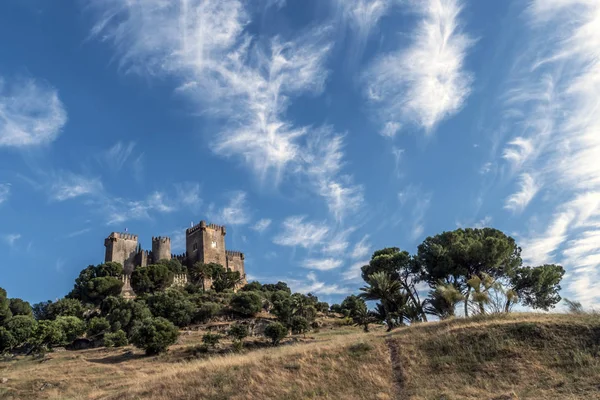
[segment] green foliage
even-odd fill
[[[68,344],[72,342],[83,334],[86,330],[86,326],[84,322],[78,318],[73,316],[60,316],[56,318],[55,322],[63,334],[62,340],[64,341],[60,344]]]
[[[51,302],[47,305],[45,313],[46,313],[46,319],[55,319],[59,317],[73,316],[81,319],[83,316],[85,309],[79,300],[71,298],[62,298],[53,303]]]
[[[18,343],[10,331],[5,328],[0,326],[0,354],[2,354],[11,350],[18,345]]]
[[[147,355],[153,355],[162,353],[166,351],[170,345],[176,343],[179,335],[179,331],[175,325],[169,321],[161,317],[155,318],[147,318],[136,328],[132,336],[131,342],[137,347],[145,350]]]
[[[402,287],[401,283],[391,278],[386,271],[376,272],[369,276],[368,286],[362,287],[360,297],[366,300],[380,300],[377,315],[381,317],[388,327],[388,332],[403,321],[405,312],[406,298],[401,291]]]
[[[341,305],[339,304],[334,304],[330,306],[330,310],[332,313],[336,313],[343,314],[343,310]]]
[[[201,305],[196,311],[193,320],[201,323],[206,322],[220,313],[222,307],[220,304],[212,302],[206,302]]]
[[[318,302],[315,306],[318,312],[325,313],[329,311],[329,304],[326,302]]]
[[[317,312],[315,305],[319,301],[316,297],[310,294],[306,295],[299,293],[295,293],[291,295],[292,307],[292,315],[299,315],[305,318],[311,323],[316,318]]]
[[[262,300],[260,295],[256,292],[239,292],[233,296],[230,305],[233,311],[243,316],[252,316],[257,313],[261,311],[262,307]]]
[[[81,271],[79,276],[76,280],[74,288],[67,297],[80,300],[86,303],[91,303],[96,305],[100,304],[102,300],[108,296],[115,296],[119,295],[123,284],[119,278],[124,273],[121,264],[112,262],[106,263],[95,266],[91,265]]]
[[[453,317],[455,314],[456,305],[460,302],[464,300],[464,295],[451,284],[439,284],[434,290],[430,291],[428,299],[426,301],[425,311],[430,314],[436,316],[441,319],[445,319]]]
[[[25,344],[32,338],[35,332],[37,323],[32,316],[22,315],[18,315],[11,318],[5,325],[6,329],[11,333],[16,343],[15,344],[17,347]]]
[[[265,284],[262,286],[262,290],[266,292],[275,292],[282,291],[286,292],[291,295],[291,290],[288,286],[287,283],[279,281],[275,284]]]
[[[290,325],[291,330],[293,334],[301,334],[306,333],[309,329],[309,323],[307,319],[302,316],[298,315],[292,317]]]
[[[284,291],[278,291],[272,294],[271,299],[273,306],[271,313],[277,316],[278,320],[282,323],[288,326],[294,313],[293,302],[290,294]]]
[[[207,333],[203,335],[202,339],[203,343],[207,345],[207,346],[216,347],[219,342],[221,338],[221,336],[217,334]]]
[[[368,311],[366,304],[360,307],[353,312],[352,316],[352,320],[354,324],[358,326],[362,326],[365,332],[369,332],[369,324],[373,323],[377,321],[377,319],[374,314]]]
[[[88,322],[87,333],[88,338],[94,338],[109,331],[111,326],[109,322],[106,318],[100,317],[94,317]]]
[[[128,341],[126,333],[122,330],[119,330],[113,333],[108,333],[104,336],[103,341],[105,347],[120,347],[128,345]]]
[[[219,271],[213,279],[212,288],[217,292],[222,292],[229,289],[234,289],[237,284],[241,281],[241,277],[239,271],[223,270]]]
[[[51,316],[49,312],[48,308],[52,302],[53,301],[47,300],[49,301],[37,303],[32,306],[33,315],[36,320],[44,320],[51,319]]]
[[[164,259],[158,261],[157,264],[161,264],[166,266],[174,275],[186,273],[187,271],[186,267],[182,265],[180,261],[176,259],[170,259],[168,260]]]
[[[154,264],[144,267],[139,267],[134,270],[131,277],[131,286],[138,296],[147,293],[156,293],[164,290],[172,284],[174,275],[172,271],[165,264]]]
[[[240,291],[262,291],[262,286],[259,282],[255,281],[248,283],[241,288]]]
[[[363,308],[366,308],[366,304],[364,300],[360,297],[355,295],[350,295],[343,300],[341,304],[338,312],[343,314],[348,317],[352,317],[357,311]]]
[[[511,283],[514,291],[524,305],[537,309],[548,310],[553,307],[561,300],[561,296],[557,293],[561,290],[560,283],[565,272],[564,268],[559,265],[548,264],[536,267],[522,267],[517,269],[511,279]]]
[[[17,316],[20,315],[33,317],[32,307],[31,307],[30,303],[18,298],[11,298],[10,301],[9,307],[13,316]]]
[[[148,306],[153,316],[166,318],[177,326],[182,327],[190,324],[195,311],[195,307],[188,299],[184,293],[175,289],[169,289],[165,291],[156,293],[147,299]]]
[[[203,291],[207,289],[205,286],[205,281],[214,279],[221,271],[225,271],[224,267],[220,264],[212,263],[204,264],[206,263],[197,262],[189,269],[188,273],[191,284],[192,283],[203,290]]]
[[[2,288],[0,288],[0,326],[4,324],[12,317],[12,313],[10,309],[10,302],[8,298],[7,297],[7,292]]]
[[[111,330],[114,332],[120,330],[125,331],[129,338],[131,336],[136,325],[141,323],[143,320],[152,316],[150,310],[144,301],[139,300],[133,301],[129,301],[121,297],[107,297],[101,305],[102,314],[107,319],[111,326]]]
[[[54,320],[42,320],[37,323],[35,332],[31,341],[35,349],[42,350],[50,348],[53,346],[62,344],[65,340],[65,335],[60,325]]]
[[[249,333],[247,326],[242,324],[236,323],[232,325],[228,331],[228,335],[234,339],[234,340],[241,341],[250,334]]]
[[[288,333],[288,328],[279,322],[273,322],[266,326],[264,331],[264,335],[271,340],[273,345],[278,345],[282,339],[286,337]]]
[[[581,303],[576,301],[572,301],[566,298],[563,299],[567,307],[567,312],[571,314],[577,314],[582,315],[580,314],[585,314],[585,311]]]

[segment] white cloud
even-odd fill
[[[488,227],[490,227],[493,219],[492,217],[488,215],[483,218],[475,223],[473,226],[475,228],[480,229]]]
[[[521,174],[520,190],[506,199],[505,208],[513,211],[514,212],[522,212],[531,201],[540,189],[541,185],[536,181],[535,177],[528,173]]]
[[[263,232],[270,226],[272,222],[271,219],[263,218],[256,222],[252,228],[258,232]]]
[[[341,259],[328,258],[316,259],[312,258],[304,261],[302,264],[303,267],[322,271],[326,271],[334,269],[341,267],[343,263]]]
[[[67,114],[55,88],[33,79],[19,80],[12,80],[9,85],[0,76],[0,147],[15,147],[20,148],[48,144],[56,139],[67,121]]]
[[[398,193],[398,199],[401,207],[396,214],[401,212],[406,213],[406,209],[410,207],[410,213],[409,224],[407,224],[410,230],[410,236],[413,241],[420,238],[424,232],[425,226],[425,217],[431,203],[432,195],[431,193],[425,192],[418,186],[408,185],[405,189]],[[397,220],[397,215],[392,216],[392,220]],[[400,218],[396,221],[399,222]]]
[[[293,292],[329,295],[334,294],[343,294],[350,293],[351,289],[341,287],[336,284],[327,284],[319,280],[314,272],[310,272],[307,276],[307,280],[287,279],[286,280]]]
[[[125,144],[119,141],[109,149],[104,155],[104,160],[108,166],[110,168],[115,171],[120,171],[127,161],[131,155],[136,145],[135,141]]]
[[[217,212],[212,211],[215,205],[211,203],[211,207],[208,212],[214,222],[225,225],[242,225],[250,223],[250,212],[248,209],[246,202],[246,193],[241,191],[231,193],[229,203],[223,207]]]
[[[360,259],[365,257],[368,256],[371,250],[371,246],[369,242],[368,244],[369,235],[365,235],[354,247],[354,248],[351,254],[351,258],[356,259]]]
[[[59,172],[53,177],[53,181],[49,187],[51,199],[58,201],[63,201],[74,198],[87,195],[97,195],[103,192],[103,185],[99,178],[96,177],[92,178],[68,172]]]
[[[172,202],[168,200],[165,194],[161,192],[153,192],[143,200],[137,200],[133,201],[117,197],[112,197],[105,195],[96,200],[93,200],[89,203],[95,207],[100,206],[100,210],[107,221],[107,225],[112,225],[125,222],[131,220],[136,220],[151,219],[150,212],[163,213],[169,213],[175,211],[176,208]]]
[[[306,216],[293,216],[285,219],[282,224],[282,230],[278,235],[273,238],[273,242],[278,245],[294,247],[298,246],[306,248],[310,248],[323,243],[329,232],[329,227],[323,223],[307,222],[306,220]]]
[[[11,185],[7,183],[0,183],[0,205],[8,200],[9,197],[11,192]]]
[[[14,247],[17,240],[18,240],[22,237],[21,234],[7,234],[2,237],[2,238],[8,245],[10,247]]]
[[[469,36],[461,31],[459,15],[462,7],[460,0],[426,0],[421,2],[415,2],[418,14],[422,17],[416,28],[412,44],[407,48],[382,56],[371,67],[366,74],[368,98],[374,103],[384,126],[383,135],[393,136],[404,123],[411,123],[421,128],[427,133],[431,133],[441,121],[457,113],[463,106],[471,91],[472,75],[464,70],[464,60],[473,41]]]
[[[70,233],[65,236],[67,238],[71,238],[76,237],[82,235],[91,231],[91,228],[83,228],[83,229],[76,231]]]
[[[362,279],[362,269],[361,271],[362,266],[367,265],[369,264],[369,260],[366,260],[362,261],[354,262],[343,274],[343,279],[349,281],[361,281]]]
[[[202,200],[200,196],[200,186],[198,183],[190,182],[183,182],[175,185],[178,201],[183,205],[196,210],[202,205]]]

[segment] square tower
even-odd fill
[[[208,263],[217,263],[227,268],[227,261],[225,245],[225,239],[226,231],[225,227],[213,224],[208,224],[201,220],[199,224],[186,230],[186,247],[188,262],[192,265],[197,262]]]
[[[124,274],[128,275],[132,273],[135,266],[135,259],[138,252],[138,236],[136,235],[125,233],[112,232],[105,240],[104,244],[106,248],[105,253],[105,262],[118,262],[123,266]]]

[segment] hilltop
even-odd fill
[[[0,377],[9,379],[0,388],[0,399],[155,399],[395,399],[600,399],[600,317],[596,315],[515,313],[417,324],[386,333],[381,326],[369,333],[329,320],[319,332],[308,335],[295,335],[278,347],[270,347],[257,338],[247,338],[244,353],[207,354],[197,351],[202,331],[186,331],[168,353],[155,357],[143,357],[141,351],[132,347],[121,349],[97,348],[78,352],[64,351],[51,353],[42,360],[20,358],[0,363]]]

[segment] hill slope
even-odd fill
[[[492,317],[453,320],[406,327],[387,334],[380,330],[367,334],[350,327],[327,329],[278,348],[263,348],[245,353],[208,356],[195,352],[201,333],[182,336],[181,342],[166,355],[147,358],[131,348],[116,350],[96,349],[77,352],[58,352],[51,354],[45,362],[23,359],[0,363],[0,379],[5,377],[9,380],[0,386],[0,398],[13,399],[45,398],[54,399],[370,399],[581,399],[600,399],[600,317],[547,314],[512,314]]]

